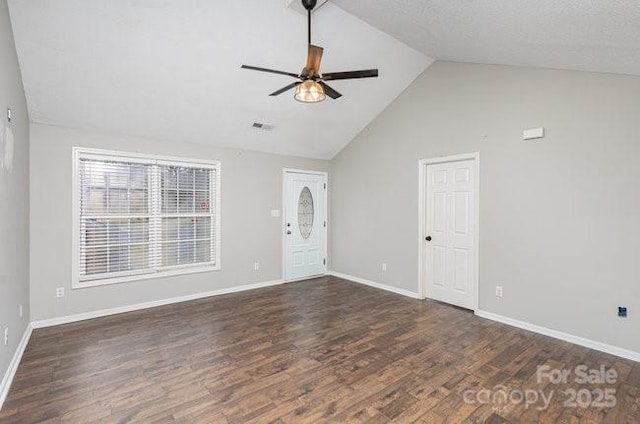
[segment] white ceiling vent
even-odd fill
[[[273,125],[259,122],[255,122],[252,124],[252,128],[259,130],[268,131],[272,129],[273,129]]]
[[[306,10],[303,6],[301,0],[284,0],[285,2],[285,6],[292,9],[297,11],[302,14],[307,14]],[[325,4],[329,0],[318,0],[316,6],[313,11],[315,11]]]

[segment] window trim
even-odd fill
[[[72,289],[78,289],[136,281],[216,271],[221,270],[221,253],[220,248],[221,232],[221,209],[220,205],[221,195],[221,165],[219,161],[139,153],[108,150],[73,146],[72,151],[72,251]],[[178,165],[183,164],[190,167],[196,166],[207,169],[215,170],[215,208],[214,212],[215,222],[215,238],[213,242],[215,246],[215,265],[185,265],[155,272],[134,273],[130,275],[122,275],[96,280],[81,280],[80,275],[80,224],[79,171],[78,166],[79,160],[89,158],[101,160],[124,160],[163,165]]]

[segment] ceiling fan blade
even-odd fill
[[[312,77],[320,74],[320,68],[322,60],[324,48],[310,44],[308,50],[307,64],[305,69],[308,74],[307,77]]]
[[[379,76],[378,69],[372,69],[368,70],[353,71],[345,72],[341,72],[327,73],[322,75],[322,79],[326,81],[339,80],[353,79],[366,78],[374,78]]]
[[[244,69],[257,71],[276,74],[290,76],[295,78],[299,78],[299,75],[292,73],[276,70],[258,67],[245,65],[242,65],[241,68]]]
[[[342,94],[338,92],[324,82],[320,81],[319,83],[323,88],[325,92],[326,95],[335,100],[335,99],[342,97]]]
[[[271,96],[277,96],[296,87],[301,84],[303,83],[301,82],[295,82],[274,92],[269,95]]]

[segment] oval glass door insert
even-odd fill
[[[299,230],[304,240],[308,239],[311,235],[313,229],[314,217],[314,203],[312,194],[309,188],[305,186],[301,191],[298,202],[298,220]]]

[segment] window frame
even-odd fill
[[[77,289],[174,276],[217,271],[221,270],[221,254],[220,249],[221,231],[221,209],[220,205],[221,195],[221,165],[219,161],[187,158],[170,156],[97,149],[74,146],[72,150],[73,169],[72,176],[72,214],[72,289]],[[81,226],[80,209],[80,185],[79,164],[81,159],[107,160],[136,162],[144,164],[194,167],[205,169],[215,170],[215,177],[212,182],[215,186],[215,207],[212,211],[212,216],[215,222],[212,228],[215,236],[211,241],[216,253],[213,258],[215,265],[192,264],[178,265],[156,271],[134,270],[130,274],[91,280],[83,280],[80,275]],[[152,189],[159,189],[159,182],[155,181],[152,185]],[[175,216],[180,217],[180,213]]]

